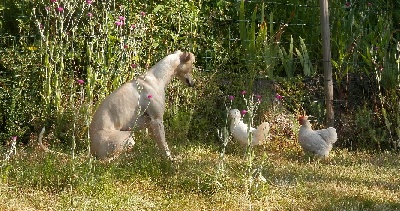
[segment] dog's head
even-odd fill
[[[176,76],[184,83],[190,87],[194,87],[194,83],[192,75],[193,63],[195,62],[195,58],[193,54],[189,52],[182,52],[178,51],[175,53],[179,53],[180,64],[178,66],[176,70]]]

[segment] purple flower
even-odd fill
[[[116,26],[120,26],[124,24],[123,23],[122,21],[116,21],[115,24]]]
[[[345,5],[346,8],[350,8],[351,7],[351,3],[350,2],[346,2]]]
[[[118,18],[121,22],[125,20],[125,17],[123,16],[119,16],[119,18]]]
[[[151,99],[153,97],[150,93],[147,97],[149,99]]]
[[[50,3],[54,3],[58,1],[56,0],[50,0],[52,2]]]
[[[247,93],[244,89],[242,92],[241,90],[241,95],[245,95]]]
[[[62,12],[63,12],[64,8],[60,7],[57,7],[57,11]]]
[[[260,95],[256,95],[257,101],[257,102],[261,102],[261,100],[262,96]]]
[[[46,6],[45,9],[45,10],[49,11],[47,10],[50,10],[50,7]]]
[[[80,79],[77,79],[77,83],[80,85],[83,85],[84,84],[84,80]]]
[[[132,30],[136,28],[135,24],[132,24],[131,27]]]
[[[90,5],[92,4],[92,0],[86,0],[86,3]]]
[[[16,141],[17,140],[17,136],[13,136],[11,137],[13,141]]]
[[[281,95],[277,94],[275,96],[276,100],[281,101],[283,97]]]
[[[229,95],[228,98],[230,101],[233,101],[235,97],[233,95]]]
[[[93,15],[93,14],[89,12],[87,15],[89,16],[87,17],[92,17]]]
[[[146,16],[146,13],[143,11],[140,12],[140,13],[142,17]]]
[[[243,110],[240,112],[242,116],[246,115],[247,114],[247,110]]]

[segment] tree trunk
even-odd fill
[[[326,110],[326,122],[327,126],[334,126],[334,122],[333,99],[333,90],[332,71],[331,56],[330,39],[329,16],[328,4],[328,0],[320,0],[320,15],[322,43],[323,57],[324,79],[325,98]]]

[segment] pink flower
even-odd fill
[[[92,17],[93,15],[93,14],[89,12],[87,15],[89,16],[87,17]]]
[[[83,85],[84,84],[84,80],[80,79],[77,79],[77,83],[80,85]]]
[[[136,28],[135,24],[132,24],[131,27],[132,30]]]
[[[283,97],[281,95],[277,94],[276,93],[275,99],[276,97],[276,100],[280,101],[280,99],[281,101]]]
[[[137,68],[137,64],[131,64],[131,68]]]
[[[17,140],[17,136],[13,136],[11,137],[13,141],[16,141]]]
[[[346,2],[345,5],[346,9],[347,8],[351,7],[351,3],[350,2]]]
[[[64,9],[61,7],[57,7],[57,11],[62,12],[63,12]]]
[[[115,25],[120,26],[124,25],[123,24],[123,22],[121,21],[117,21],[116,20]]]
[[[242,92],[241,90],[241,95],[245,95],[247,93],[244,89]]]
[[[240,112],[243,117],[246,113],[247,115],[247,110],[243,110]]]
[[[151,99],[153,97],[150,93],[147,97],[149,99]]]
[[[140,12],[140,13],[142,17],[146,16],[146,13],[143,11]]]
[[[91,3],[92,5],[92,0],[86,0],[86,3],[90,5]]]
[[[235,97],[233,95],[229,95],[228,98],[230,101],[233,101]]]
[[[125,20],[125,17],[123,16],[119,16],[119,19],[121,22]]]
[[[261,100],[262,96],[260,95],[256,95],[257,101],[260,102],[261,102]]]
[[[50,0],[52,2],[50,3],[54,3],[58,1],[56,0]]]
[[[45,10],[49,11],[47,10],[50,10],[50,7],[46,6],[45,9]]]

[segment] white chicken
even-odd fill
[[[307,116],[302,116],[298,118],[298,120],[301,126],[299,132],[298,139],[300,145],[305,152],[311,152],[323,157],[327,157],[333,146],[333,145],[337,140],[337,136],[336,129],[332,127],[326,129],[316,130],[312,130],[311,125],[309,121]]]
[[[248,129],[248,125],[243,122],[241,118],[241,114],[239,110],[237,109],[233,109],[229,111],[229,116],[231,120],[230,129],[230,131],[234,139],[235,139],[243,146],[248,146],[248,141],[250,132],[252,135],[252,139],[251,146],[258,145],[260,145],[264,143],[268,136],[269,131],[270,127],[268,122],[265,122],[261,124],[256,128],[251,127],[249,128]]]

